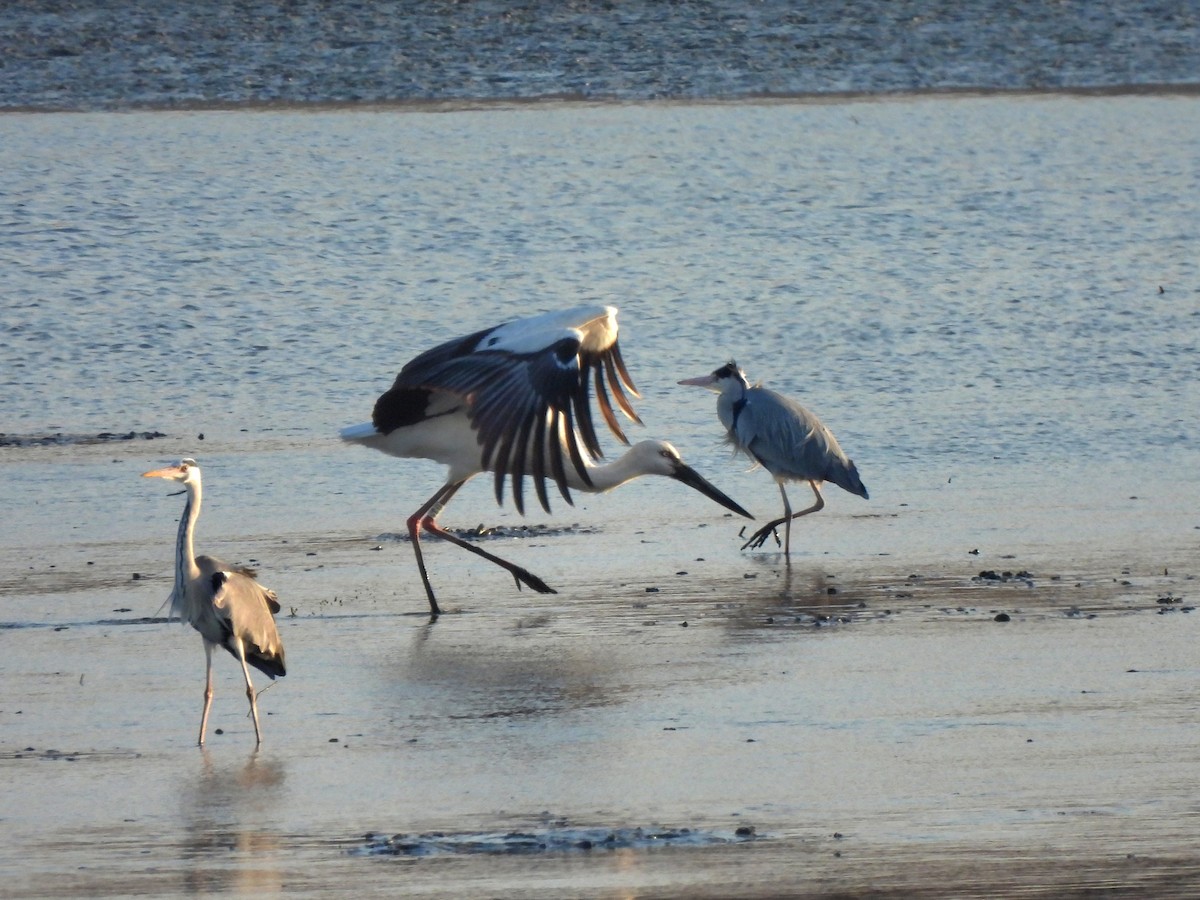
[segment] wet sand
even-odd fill
[[[430,624],[406,542],[344,534],[242,542],[281,595],[290,674],[260,697],[266,745],[256,753],[235,662],[221,657],[209,747],[196,749],[204,656],[194,632],[153,617],[170,584],[164,546],[118,541],[59,549],[60,567],[7,551],[0,755],[8,896],[176,896],[194,893],[493,897],[1062,896],[1194,896],[1200,889],[1200,856],[1194,848],[1199,777],[1190,761],[1196,738],[1195,580],[1185,553],[1098,554],[1083,562],[966,554],[916,568],[899,559],[821,560],[801,551],[789,570],[776,553],[740,554],[731,519],[705,530],[706,555],[672,567],[681,543],[615,526],[538,532],[489,545],[548,577],[559,595],[519,594],[503,576],[442,545],[428,551],[447,614]]]

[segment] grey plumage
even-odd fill
[[[212,656],[215,647],[223,647],[241,663],[258,743],[262,742],[255,693],[247,665],[252,665],[272,679],[286,674],[284,649],[272,616],[280,610],[276,594],[258,583],[252,569],[231,566],[214,557],[194,554],[194,530],[202,502],[201,471],[193,459],[184,459],[177,465],[147,472],[142,476],[165,478],[182,484],[188,496],[177,534],[174,584],[170,600],[172,612],[190,624],[203,638],[206,655],[206,690],[198,743],[203,746],[213,693]]]
[[[751,386],[742,370],[732,361],[708,375],[684,380],[679,384],[705,387],[718,393],[717,410],[719,419],[726,430],[726,439],[733,447],[767,469],[779,485],[784,505],[784,516],[769,522],[753,534],[742,547],[759,547],[772,535],[780,524],[785,525],[785,555],[790,556],[790,527],[792,519],[818,511],[825,505],[819,486],[827,481],[866,499],[868,494],[855,465],[842,449],[831,431],[810,411],[794,400],[759,384]],[[806,509],[793,514],[785,489],[786,481],[807,481],[813,491],[816,503]]]

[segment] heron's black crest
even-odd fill
[[[713,376],[719,380],[736,376],[738,369],[736,362],[731,359],[727,364],[714,371]]]

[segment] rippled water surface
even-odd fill
[[[1191,95],[1114,97],[1031,95],[817,102],[493,106],[489,108],[11,114],[1,118],[0,307],[0,563],[0,769],[9,788],[0,826],[19,842],[21,894],[338,893],[339,887],[430,896],[692,895],[745,888],[776,897],[798,882],[853,891],[971,884],[998,896],[1063,877],[1058,852],[1081,858],[1076,885],[1194,886],[1194,774],[1179,763],[1194,734],[1195,565],[1200,509],[1200,275],[1196,250],[1200,103]],[[779,508],[778,489],[721,448],[712,395],[675,386],[730,359],[819,412],[857,463],[872,500],[829,489],[827,509],[797,525],[791,569],[774,552],[741,553],[735,523],[697,493],[653,478],[528,519],[528,537],[488,543],[558,587],[560,595],[519,594],[503,573],[436,542],[426,551],[448,615],[430,626],[402,522],[441,483],[441,467],[341,446],[336,429],[363,420],[402,363],[431,344],[510,318],[583,303],[616,304],[647,436],[670,438],[697,468],[761,518]],[[252,757],[235,665],[221,657],[211,751],[193,752],[204,660],[196,635],[154,619],[171,582],[171,540],[182,501],[138,474],[186,454],[206,466],[200,549],[258,565],[281,598],[290,674],[261,698],[267,747]],[[543,843],[684,832],[722,838],[702,846],[571,848],[545,862],[460,851],[519,834]],[[445,525],[522,525],[481,480],[454,498]],[[407,834],[448,852],[397,856]]]
[[[268,484],[238,486],[289,521],[331,489],[352,494],[364,470],[402,479],[415,469],[335,447],[336,428],[362,419],[403,362],[432,343],[509,318],[588,301],[618,304],[648,435],[669,437],[708,472],[742,473],[724,460],[709,395],[673,385],[735,357],[751,374],[811,405],[837,433],[876,497],[895,504],[936,485],[990,481],[1063,494],[1100,488],[1125,494],[1194,477],[1200,301],[1194,209],[1200,105],[1189,97],[973,98],[832,104],[577,106],[440,113],[369,111],[8,116],[2,154],[6,216],[0,246],[7,277],[0,346],[5,433],[158,430],[182,441],[144,449],[149,455],[259,448],[305,480],[304,496],[275,498]],[[4,487],[23,524],[8,537],[38,530],[18,479]],[[38,454],[7,452],[8,461],[31,466]],[[745,476],[769,498],[769,480]]]
[[[215,0],[166,5],[150,0],[120,0],[100,5],[13,1],[0,8],[0,108],[82,109],[221,103],[324,102],[505,99],[556,96],[631,100],[971,88],[1034,89],[1195,83],[1200,69],[1200,20],[1194,3],[1122,0],[1099,3],[981,0],[967,4],[921,0],[812,0],[800,5],[784,0],[719,0],[532,3],[480,2],[247,2],[232,4]]]

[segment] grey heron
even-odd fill
[[[215,557],[194,554],[194,531],[202,500],[202,484],[200,468],[193,459],[185,458],[177,465],[145,472],[142,476],[167,479],[182,484],[187,497],[177,536],[174,585],[170,598],[172,612],[188,622],[202,637],[206,654],[206,686],[198,744],[203,746],[213,694],[213,650],[220,645],[241,662],[258,745],[262,742],[255,692],[248,667],[252,665],[273,679],[286,674],[284,651],[273,617],[280,609],[276,594],[258,583],[254,570],[230,566]]]
[[[743,544],[742,549],[761,547],[776,530],[781,523],[785,526],[784,555],[790,562],[790,532],[792,519],[822,510],[824,503],[820,487],[827,480],[866,500],[868,493],[853,462],[842,450],[832,432],[810,411],[797,402],[760,384],[751,386],[736,362],[731,361],[708,375],[682,380],[679,384],[705,387],[718,393],[717,414],[727,433],[727,441],[769,472],[778,484],[784,505],[784,515],[765,524]],[[786,481],[807,481],[815,497],[814,505],[793,514],[785,488]]]
[[[542,593],[555,593],[541,578],[470,543],[439,526],[436,520],[454,494],[472,477],[487,470],[493,473],[496,502],[503,504],[507,478],[517,512],[524,513],[524,478],[530,477],[543,510],[550,511],[546,480],[552,480],[567,504],[573,503],[570,491],[605,492],[640,476],[654,474],[679,480],[736,513],[751,518],[750,514],[683,462],[676,448],[664,441],[642,441],[613,463],[598,464],[602,452],[594,427],[590,405],[593,384],[597,406],[610,429],[624,444],[628,442],[614,414],[613,401],[626,417],[641,424],[625,391],[638,395],[620,354],[615,308],[599,306],[546,313],[492,327],[443,343],[415,357],[403,367],[392,385],[375,403],[371,422],[342,429],[341,438],[399,457],[431,459],[448,465],[446,481],[406,522],[432,616],[441,614],[419,544],[423,529],[508,570],[519,588],[524,584]]]

